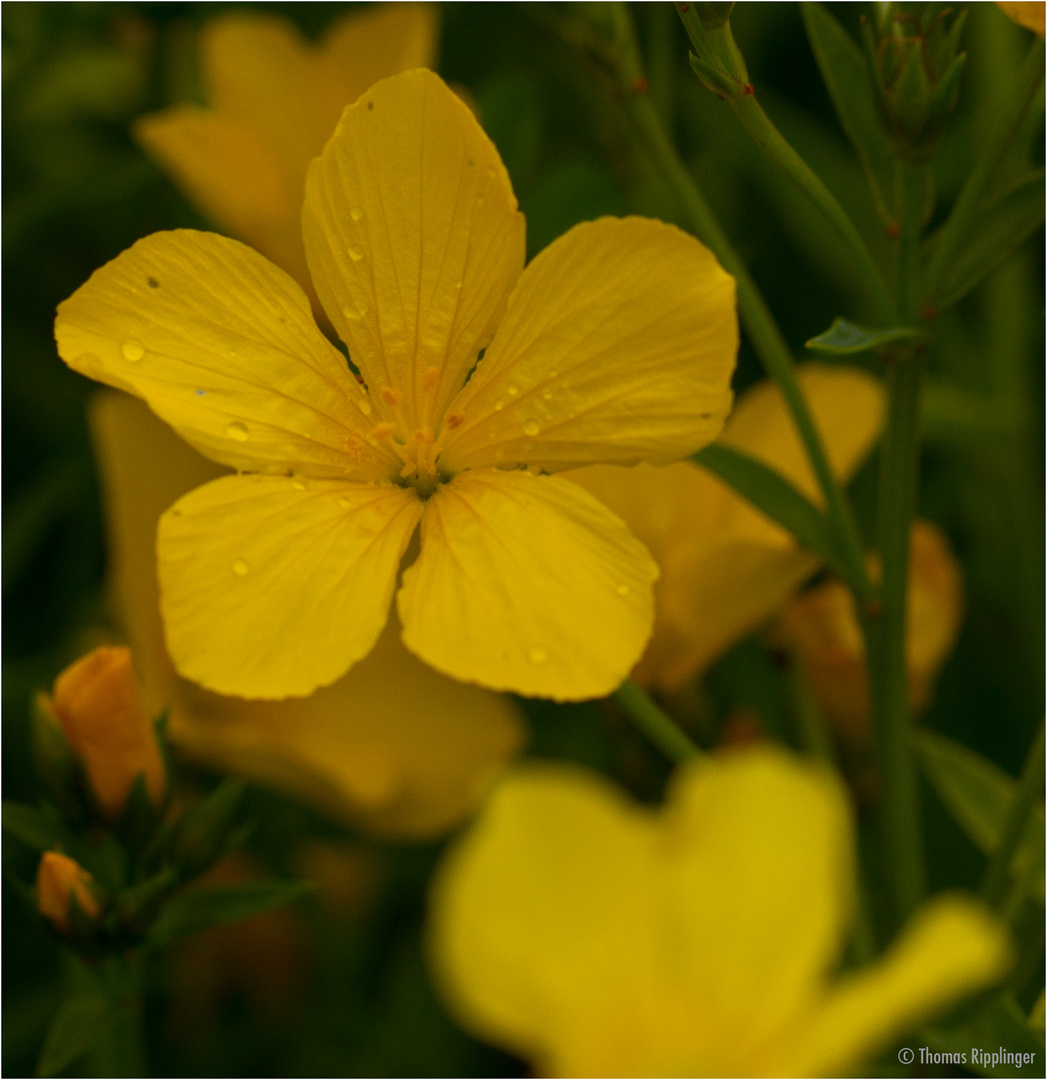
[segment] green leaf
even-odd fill
[[[37,1076],[44,1077],[54,1076],[66,1069],[86,1053],[104,1031],[103,1021],[110,1005],[102,995],[78,995],[66,999],[60,1007],[49,1028],[36,1068]]]
[[[264,880],[211,888],[193,888],[176,897],[163,909],[148,936],[147,945],[152,948],[161,947],[174,939],[215,925],[232,923],[267,910],[292,902],[311,892],[314,887],[312,882],[272,880]]]
[[[856,584],[855,575],[836,550],[829,524],[825,516],[785,478],[759,460],[723,444],[713,443],[694,455],[693,460],[720,478],[757,508],[792,534],[799,543],[820,557],[842,578]]]
[[[62,850],[64,843],[64,832],[56,813],[48,813],[46,809],[39,809],[23,804],[4,801],[2,808],[2,826],[4,831],[21,842],[34,851]]]
[[[930,731],[921,731],[913,734],[917,755],[927,776],[944,804],[975,845],[986,855],[991,855],[999,844],[1007,812],[1017,792],[1018,783],[995,764],[959,743]],[[1032,812],[1026,832],[1012,862],[1013,871],[1018,877],[1035,870],[1034,859],[1042,867],[1044,852],[1045,816],[1042,803]],[[1039,900],[1044,900],[1044,881],[1042,870],[1036,877],[1035,893]]]
[[[219,857],[227,851],[231,827],[247,785],[240,779],[226,778],[203,799],[184,812],[174,828],[172,838],[174,858],[186,876],[194,876],[204,871]]]
[[[1027,178],[979,215],[973,228],[956,259],[948,269],[931,303],[939,311],[947,309],[963,298],[986,276],[1006,259],[1012,251],[1043,224],[1045,214],[1044,197],[1044,176],[1042,170]],[[935,237],[928,242],[933,245]]]
[[[804,346],[813,352],[835,356],[853,355],[879,348],[897,341],[917,340],[925,336],[920,329],[911,327],[900,327],[877,329],[866,328],[853,323],[841,317],[837,317],[828,330],[807,341]]]
[[[893,189],[894,161],[887,139],[879,124],[866,60],[861,50],[837,21],[822,5],[812,2],[802,4],[801,8],[809,40],[821,73],[843,129],[859,155],[881,217],[888,223],[896,219],[887,196]]]
[[[1017,1077],[1040,1074],[1044,1069],[1044,1039],[1031,1029],[1027,1019],[1011,995],[1000,995],[991,1000],[989,1004],[958,1024],[927,1029],[923,1034],[929,1046],[936,1051],[965,1054],[964,1068],[980,1076],[993,1077]],[[1009,1062],[983,1060],[980,1052],[999,1053],[1001,1048],[1012,1054],[1033,1055],[1031,1061],[1027,1056],[1021,1066]]]

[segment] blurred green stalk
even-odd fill
[[[679,763],[698,758],[705,757],[703,753],[684,731],[639,687],[631,680],[627,680],[612,696],[638,729],[643,733],[674,762]]]

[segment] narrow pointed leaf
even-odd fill
[[[908,327],[898,327],[875,329],[860,326],[838,316],[827,330],[806,342],[805,347],[813,352],[833,356],[853,355],[879,348],[898,341],[917,340],[924,336],[918,328]]]
[[[44,810],[14,802],[4,802],[2,808],[2,826],[4,831],[31,849],[40,852],[62,848],[64,839],[61,823]]]
[[[161,947],[174,939],[216,925],[232,923],[267,910],[292,902],[309,893],[314,887],[312,882],[272,880],[246,882],[231,886],[191,889],[176,897],[164,908],[148,936],[147,945],[153,948]]]
[[[108,1008],[107,1000],[99,995],[82,996],[78,995],[65,1000],[56,1014],[47,1033],[37,1065],[37,1076],[50,1077],[61,1073],[85,1054],[104,1030],[103,1020]]]
[[[781,475],[757,459],[725,445],[715,442],[693,456],[693,460],[713,473],[769,517],[793,535],[800,544],[822,558],[831,569],[846,580],[857,584],[855,574],[837,551],[827,519],[812,503]]]
[[[893,157],[876,115],[872,86],[865,57],[860,49],[834,17],[821,4],[810,2],[801,5],[805,26],[815,57],[843,129],[857,152],[864,168],[878,209],[886,222],[895,218],[888,197],[892,189],[893,175]]]
[[[918,759],[941,800],[970,839],[984,854],[991,855],[999,844],[1007,814],[1018,788],[1018,782],[992,762],[957,742],[929,731],[921,731],[913,735]],[[1012,862],[1014,873],[1020,876],[1033,866],[1033,859],[1043,866],[1045,825],[1044,807],[1041,803],[1031,815],[1026,832]],[[1041,902],[1045,894],[1042,871],[1037,877],[1035,891]]]

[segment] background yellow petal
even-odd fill
[[[622,682],[648,640],[653,614],[651,587],[658,571],[647,552],[616,516],[581,488],[562,479],[519,472],[479,471],[464,473],[439,488],[425,506],[420,559],[405,572],[398,602],[406,646],[440,671],[464,680],[528,695],[573,700],[606,696]]]
[[[161,603],[169,652],[181,674],[217,692],[252,698],[276,699],[304,695],[335,681],[370,651],[386,622],[399,563],[423,509],[414,491],[400,487],[253,475],[220,478],[184,496],[161,517],[157,539]]]
[[[342,357],[315,326],[306,297],[290,277],[243,244],[212,234],[183,230],[148,236],[101,268],[57,310],[55,333],[61,357],[78,372],[143,397],[152,409],[209,458],[239,469],[284,472],[295,470],[314,476],[375,480],[399,474],[399,461],[371,439],[370,403]]]
[[[652,640],[634,675],[641,684],[671,691],[679,688],[746,633],[771,616],[818,566],[817,558],[797,546],[790,536],[706,470],[687,462],[660,468],[641,465],[631,469],[599,465],[569,475],[621,516],[653,554],[662,572],[656,587],[656,620]],[[881,428],[883,394],[875,379],[856,369],[808,364],[801,368],[798,375],[837,476],[845,483],[871,449]],[[814,498],[815,482],[779,391],[767,381],[742,394],[720,440],[765,461]]]
[[[693,453],[718,435],[731,405],[730,381],[739,348],[734,281],[700,242],[671,225],[636,217],[623,219],[605,218],[576,226],[538,255],[527,267],[511,297],[505,319],[474,375],[451,406],[450,416],[460,418],[447,440],[442,460],[450,470],[525,463],[553,472],[596,462],[632,464],[642,460],[663,464]]]
[[[557,1075],[600,1075],[592,1072],[562,1071],[565,1051],[577,1060],[574,1044],[583,1040],[615,1066],[615,1044],[632,1039],[651,996],[656,928],[653,820],[598,776],[562,764],[521,767],[499,784],[476,825],[448,856],[433,883],[430,913],[430,952],[439,982],[457,1019],[475,1032],[536,1060]]]
[[[773,1049],[784,1031],[811,1007],[838,955],[850,917],[854,873],[852,828],[846,797],[830,773],[777,750],[728,751],[708,766],[678,772],[663,820],[663,883],[667,915],[666,940],[674,944],[666,966],[695,1004],[694,1043],[701,1059],[728,1045],[737,1048],[736,1066]]]
[[[309,697],[279,702],[258,702],[214,694],[177,677],[164,647],[156,569],[155,539],[158,516],[183,493],[220,475],[221,469],[192,450],[138,400],[106,391],[91,400],[91,423],[104,491],[111,574],[121,620],[131,642],[150,714],[169,706],[168,736],[180,750],[206,766],[244,776],[298,796],[325,813],[384,836],[419,838],[440,834],[473,810],[493,773],[521,747],[526,733],[518,711],[506,697],[450,680],[413,657],[401,643],[395,614],[371,652],[337,683]]]
[[[991,985],[1004,976],[1013,959],[1005,931],[978,902],[959,896],[946,896],[930,901],[880,962],[843,982],[829,997],[813,1019],[798,1029],[794,1040],[785,1040],[775,1075],[792,1076],[842,1075],[873,1054],[893,1037],[913,1029],[964,996]]]
[[[185,194],[218,228],[249,244],[294,277],[307,293],[312,290],[301,237],[300,216],[304,175],[294,178],[283,165],[272,146],[236,119],[186,103],[139,119],[131,129],[137,142],[159,163]]]
[[[388,419],[406,427],[405,436],[427,427],[435,434],[442,414],[492,335],[524,260],[524,222],[497,151],[467,107],[431,72],[419,70],[377,83],[345,113],[321,158],[310,168],[303,218],[306,250],[318,296]]]

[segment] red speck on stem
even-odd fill
[[[682,13],[686,14],[689,10],[689,5],[687,4],[683,4],[680,9]]]
[[[755,93],[755,89],[752,83],[746,83],[743,89],[743,95],[751,95]]]
[[[900,233],[900,225],[896,222],[891,222],[886,229],[887,236],[893,239],[898,237]]]
[[[931,303],[926,303],[922,310],[922,316],[924,320],[929,322],[935,320],[938,313],[935,307]]]
[[[642,77],[637,77],[632,84],[632,89],[639,94],[646,94],[648,90],[648,83],[646,79]]]

